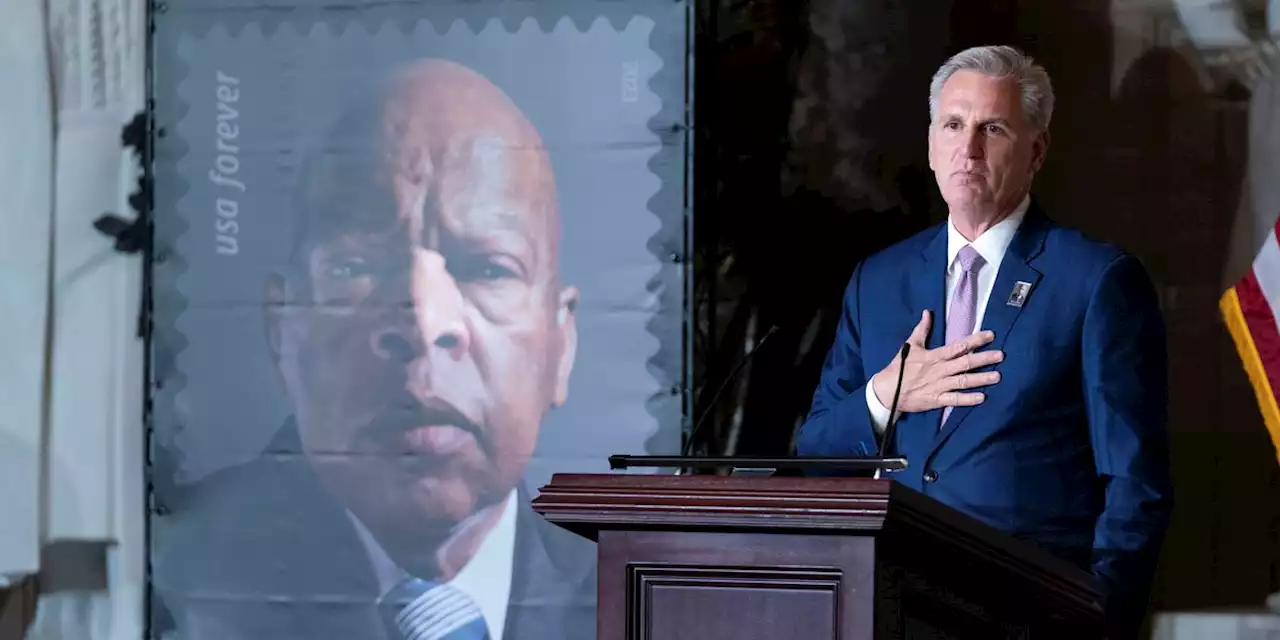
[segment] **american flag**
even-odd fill
[[[1280,324],[1276,321],[1280,314],[1280,218],[1266,236],[1247,273],[1225,292],[1219,304],[1229,332],[1233,339],[1258,401],[1265,424],[1280,454],[1280,405],[1276,395],[1280,388]]]

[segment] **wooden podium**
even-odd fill
[[[896,482],[868,479],[647,475],[555,475],[532,506],[552,522],[598,542],[598,640],[953,639],[1092,639],[1103,637],[1099,597],[1088,574]]]

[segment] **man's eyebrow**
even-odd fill
[[[480,234],[493,231],[527,233],[529,229],[528,219],[532,214],[526,211],[520,211],[506,207],[483,207],[483,210],[468,217],[463,227],[467,232]]]

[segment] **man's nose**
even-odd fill
[[[967,158],[975,159],[979,159],[983,157],[985,152],[985,138],[979,128],[969,128],[964,134],[964,151]]]
[[[438,350],[456,360],[468,350],[470,337],[464,317],[464,298],[456,280],[447,270],[444,257],[436,251],[415,248],[409,280],[408,299],[404,301],[405,313],[395,313],[396,319],[392,325],[374,333],[371,346],[375,354],[385,359],[408,362],[432,350]]]

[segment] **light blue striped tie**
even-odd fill
[[[380,606],[390,637],[399,640],[489,640],[488,629],[481,612],[475,602],[463,592],[453,587],[415,578],[403,582],[381,599]]]

